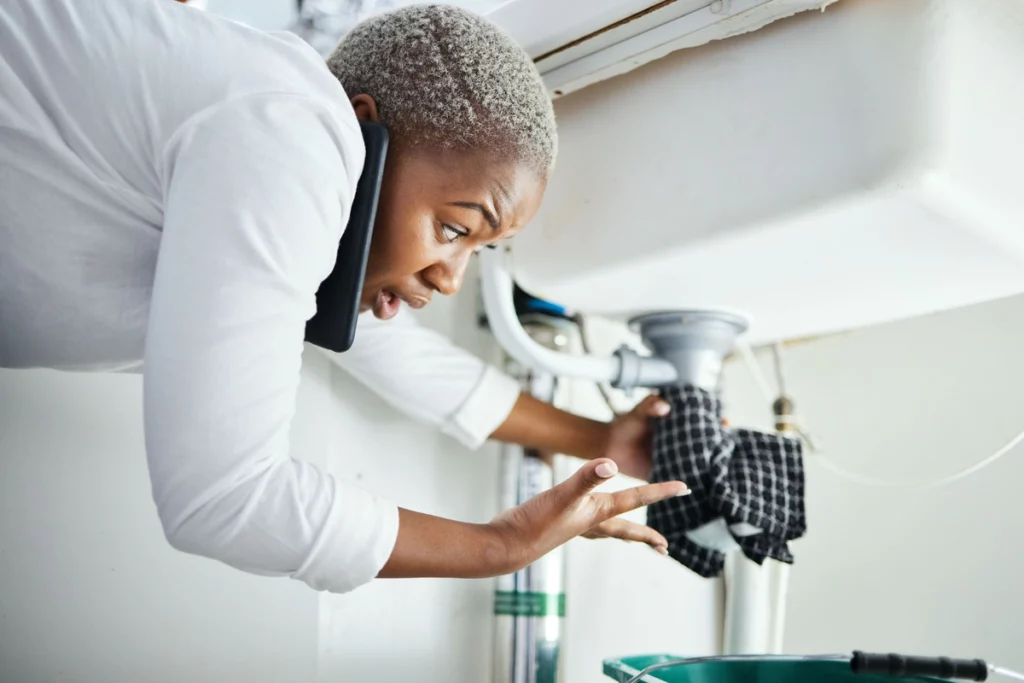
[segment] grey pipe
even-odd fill
[[[650,313],[632,318],[629,323],[630,327],[639,334],[654,356],[671,363],[677,373],[676,382],[681,385],[688,384],[710,391],[718,390],[723,360],[732,350],[738,336],[748,330],[749,322],[740,315],[723,311],[684,310],[678,311]]]

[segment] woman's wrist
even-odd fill
[[[378,574],[378,578],[488,578],[514,572],[517,567],[518,557],[524,549],[518,539],[512,538],[508,530],[497,524],[474,524],[445,519],[400,508],[398,536],[390,557]]]

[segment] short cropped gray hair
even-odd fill
[[[351,29],[326,62],[350,98],[363,93],[375,99],[380,118],[396,138],[415,145],[430,145],[445,149],[485,149],[529,163],[544,174],[551,170],[557,151],[557,136],[552,103],[542,80],[529,55],[508,35],[485,19],[463,9],[446,5],[413,5],[370,18]]]

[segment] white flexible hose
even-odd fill
[[[976,463],[954,473],[937,479],[915,482],[895,482],[872,478],[852,472],[831,461],[819,451],[815,451],[812,460],[840,477],[865,486],[898,489],[929,489],[947,485],[969,476],[979,471],[997,461],[1024,441],[1024,430],[995,452]],[[738,347],[755,382],[767,402],[772,403],[776,398],[750,346],[741,342]]]
[[[881,488],[910,489],[926,489],[935,488],[950,484],[971,475],[993,463],[1012,450],[1024,440],[1024,430],[1001,448],[982,460],[955,473],[933,481],[909,482],[893,482],[875,479],[854,473],[844,469],[819,453],[815,454],[813,460],[820,463],[823,467],[844,478],[862,485]]]
[[[511,357],[524,366],[544,371],[557,376],[588,380],[601,383],[613,383],[620,375],[620,360],[613,356],[577,355],[559,352],[543,347],[532,339],[519,322],[513,302],[513,281],[505,266],[505,249],[484,250],[480,253],[482,294],[491,330],[498,342]]]

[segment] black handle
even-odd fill
[[[922,657],[893,654],[875,654],[855,651],[851,660],[851,668],[854,674],[867,674],[897,676],[924,676],[948,679],[960,679],[978,681],[986,681],[988,674],[988,667],[985,661],[979,659],[969,660],[960,660],[943,657]]]

